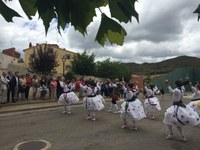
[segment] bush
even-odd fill
[[[64,77],[65,77],[66,80],[70,80],[75,79],[75,74],[74,73],[70,71],[71,72],[67,72]]]

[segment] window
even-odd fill
[[[67,59],[70,59],[70,55],[68,53],[67,55]]]

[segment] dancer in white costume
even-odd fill
[[[192,96],[192,100],[191,101],[188,105],[190,107],[195,111],[197,112],[200,117],[200,84],[198,83],[194,86],[196,87],[192,86],[192,84],[190,81],[190,85],[193,92]]]
[[[155,113],[161,110],[160,103],[157,97],[156,98],[153,90],[154,86],[152,85],[151,84],[149,88],[146,86],[145,85],[146,94],[145,96],[146,98],[144,102],[144,105],[146,112],[147,117],[151,118],[149,119],[153,119],[155,118],[154,115]]]
[[[112,112],[113,108],[114,106],[116,110],[114,113],[121,113],[121,112],[117,104],[117,102],[119,99],[120,89],[116,83],[112,83],[111,86],[113,88],[111,96],[111,100],[112,98],[111,102],[108,112]]]
[[[63,113],[71,114],[71,109],[70,105],[79,101],[79,99],[76,94],[72,91],[70,89],[66,83],[64,86],[64,93],[63,93],[59,96],[58,103],[62,104],[64,106],[64,110]]]
[[[166,110],[163,122],[166,124],[169,130],[169,135],[165,138],[169,139],[173,138],[174,135],[173,134],[172,126],[176,126],[179,132],[180,138],[180,140],[185,142],[186,140],[182,130],[182,126],[187,125],[197,126],[200,122],[198,114],[189,107],[183,104],[182,99],[183,95],[184,95],[183,91],[181,87],[182,86],[182,82],[179,80],[175,81],[175,84],[176,88],[174,89],[172,89],[170,85],[168,80],[165,81],[165,82],[168,88],[169,92],[173,94],[173,105]]]
[[[87,95],[88,96],[83,99],[84,108],[87,110],[87,114],[88,112],[86,119],[88,120],[90,119],[94,121],[96,120],[96,113],[94,112],[99,111],[101,111],[104,107],[104,102],[105,102],[103,97],[99,94],[99,90],[96,86],[95,83],[91,83],[86,86],[82,86],[84,85],[80,84],[80,88],[84,89],[85,92],[86,90]]]
[[[146,117],[143,106],[141,102],[137,97],[138,92],[134,92],[131,90],[133,87],[132,83],[131,85],[130,83],[127,87],[127,89],[126,100],[122,103],[121,108],[121,117],[123,120],[123,126],[122,124],[121,128],[127,128],[127,119],[131,119],[133,124],[132,125],[130,128],[131,129],[137,130],[139,128],[136,125],[136,121],[139,120],[140,120]]]

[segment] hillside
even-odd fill
[[[192,67],[196,68],[200,67],[200,58],[188,56],[180,56],[175,58],[166,60],[161,62],[155,63],[145,63],[141,64],[133,63],[124,63],[130,71],[131,70],[133,73],[138,74],[157,74],[161,74],[170,72],[178,68],[183,67]]]

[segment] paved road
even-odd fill
[[[164,112],[169,105],[170,107],[171,101],[169,94],[161,102],[162,110],[156,115],[156,119],[154,120],[145,119],[138,122],[139,129],[138,131],[134,131],[127,129],[120,129],[120,125],[122,124],[122,120],[120,119],[119,114],[109,113],[107,111],[110,103],[106,103],[106,109],[101,112],[97,112],[97,121],[89,121],[85,119],[86,113],[82,106],[77,105],[72,108],[72,114],[70,115],[62,114],[62,109],[61,107],[42,110],[35,110],[25,111],[22,113],[18,113],[7,114],[3,116],[0,116],[0,150],[12,150],[15,145],[21,142],[29,140],[36,140],[40,139],[49,141],[52,145],[51,150],[122,150],[200,150],[200,128],[187,126],[183,129],[188,140],[186,143],[181,142],[177,140],[166,140],[165,137],[167,133],[167,129],[162,122]],[[175,130],[176,136],[178,132]],[[186,103],[190,101],[186,100]]]

